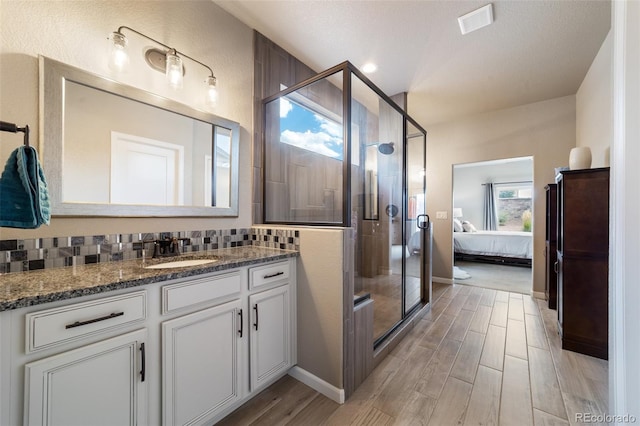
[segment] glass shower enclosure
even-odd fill
[[[429,300],[430,258],[428,237],[430,224],[425,208],[426,131],[349,62],[344,62],[292,87],[287,88],[263,101],[264,121],[263,167],[264,221],[271,224],[353,227],[355,237],[354,264],[354,296],[369,297],[374,300],[374,340],[378,345],[414,310]]]

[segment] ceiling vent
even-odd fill
[[[469,33],[489,25],[493,22],[493,18],[492,3],[482,7],[464,15],[458,18],[458,21],[462,35]]]

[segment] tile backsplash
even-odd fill
[[[101,235],[85,236],[72,236],[16,240],[0,240],[0,274],[94,263],[118,261],[140,258],[144,255],[150,257],[153,253],[153,246],[148,241],[173,237],[188,239],[182,243],[182,252],[186,253],[249,245],[292,250],[299,250],[299,234],[297,230],[282,228],[273,229],[261,227],[259,228],[245,228],[213,230]]]

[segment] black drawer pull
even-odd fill
[[[258,330],[258,306],[256,303],[253,308],[255,312],[255,320],[254,324],[255,330]]]
[[[140,373],[141,377],[141,382],[145,382],[146,372],[146,355],[145,344],[144,342],[140,344],[141,358],[141,369]]]
[[[285,272],[281,271],[273,274],[263,276],[263,279],[267,279],[275,277],[282,275],[284,275],[284,273]]]
[[[85,321],[77,321],[74,323],[66,325],[65,328],[68,329],[77,327],[94,323],[114,318],[125,315],[124,314],[124,312],[116,312],[118,313],[113,313],[106,316],[89,320]]]
[[[239,337],[242,338],[243,336],[243,311],[241,308],[238,313],[240,317],[240,329],[238,330],[239,334]]]

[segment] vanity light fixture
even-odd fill
[[[207,78],[206,82],[207,86],[207,96],[206,100],[208,105],[214,107],[217,103],[218,96],[217,85],[217,80],[215,76],[212,75]]]
[[[145,51],[145,58],[150,67],[158,71],[165,73],[168,84],[175,89],[182,89],[185,72],[183,61],[184,57],[204,67],[209,71],[209,75],[204,81],[206,88],[206,103],[210,106],[215,106],[217,99],[217,80],[211,68],[203,63],[171,47],[127,26],[120,26],[117,31],[113,32],[109,38],[111,42],[110,49],[109,67],[116,71],[124,71],[129,63],[129,56],[126,48],[128,43],[127,37],[123,34],[123,30],[130,31],[163,47],[165,49],[150,48]]]
[[[177,54],[174,48],[173,50],[166,53],[165,66],[165,70],[167,81],[172,88],[177,89],[181,89],[183,86],[183,81],[184,69],[183,65],[182,60]]]
[[[113,32],[111,38],[109,67],[115,71],[125,71],[129,63],[129,56],[126,48],[128,41],[125,36],[118,32]]]

